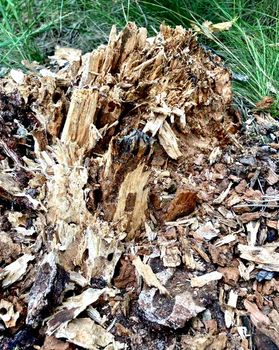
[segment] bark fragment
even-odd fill
[[[63,299],[63,292],[67,278],[66,274],[57,263],[57,258],[55,253],[51,252],[45,256],[40,266],[37,274],[36,279],[31,289],[29,296],[26,324],[30,325],[35,329],[45,316],[51,313],[55,306],[61,303]]]

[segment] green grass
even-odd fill
[[[173,26],[179,24],[189,28],[191,21],[201,24],[205,20],[209,20],[215,23],[231,20],[237,16],[238,19],[230,31],[216,34],[213,41],[201,35],[200,41],[215,49],[217,53],[223,56],[226,63],[235,73],[242,74],[249,79],[245,82],[234,82],[235,95],[252,105],[266,95],[274,96],[278,106],[279,84],[279,25],[279,2],[267,0],[151,0],[6,0],[0,0],[0,72],[5,73],[5,67],[19,67],[22,60],[44,62],[48,55],[52,54],[56,45],[63,45],[81,48],[85,52],[90,51],[98,45],[107,41],[111,25],[116,24],[118,28],[123,27],[127,21],[133,21],[148,28],[150,35],[154,35],[162,21]],[[273,113],[277,114],[278,108],[273,109]]]
[[[230,31],[221,33],[214,37],[214,44],[219,52],[224,56],[226,62],[234,72],[247,76],[248,80],[246,83],[236,82],[234,86],[236,94],[243,96],[251,103],[257,102],[264,96],[274,96],[278,101],[279,95],[279,46],[275,45],[279,43],[279,2],[276,7],[268,8],[269,12],[264,13],[258,4],[259,8],[246,8],[246,12],[242,7],[237,8],[236,11],[229,8],[220,7],[215,1],[216,8],[219,12],[220,16],[220,21],[231,21],[236,15],[238,19],[235,23]]]

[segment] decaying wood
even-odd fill
[[[198,276],[200,277],[195,277],[191,279],[191,286],[194,287],[201,287],[210,282],[213,281],[221,279],[223,277],[222,273],[215,271],[204,275]]]
[[[2,287],[8,287],[12,284],[21,279],[22,277],[26,272],[28,266],[28,262],[33,260],[35,257],[29,254],[25,254],[16,260],[12,263],[6,266],[0,273],[0,279]]]
[[[16,327],[16,323],[19,317],[19,313],[17,310],[15,313],[14,308],[14,307],[12,303],[8,301],[1,299],[0,302],[0,307],[2,311],[0,314],[0,317],[1,319],[4,323],[6,328]]]
[[[147,284],[149,286],[153,286],[159,289],[159,291],[163,294],[169,294],[169,293],[166,288],[162,285],[156,276],[152,271],[151,267],[150,266],[143,263],[142,262],[139,257],[136,257],[133,262],[133,263],[135,266],[137,272],[144,280]]]
[[[265,270],[272,271],[279,271],[279,254],[275,252],[278,247],[278,243],[274,244],[272,244],[260,247],[247,246],[239,244],[241,245],[237,246],[241,253],[241,257],[246,260],[254,262],[260,265],[258,266],[265,269]]]
[[[50,60],[52,66],[43,68],[26,62],[29,72],[11,71],[10,75],[0,81],[0,270],[1,299],[0,326],[8,328],[0,338],[0,346],[5,349],[33,346],[44,349],[72,349],[76,346],[87,349],[175,349],[253,349],[252,324],[269,339],[278,345],[278,338],[270,324],[278,317],[278,252],[278,180],[277,171],[278,159],[275,142],[278,138],[278,126],[259,114],[239,131],[239,117],[232,107],[231,75],[218,56],[205,50],[197,41],[197,35],[180,27],[172,28],[162,25],[157,36],[149,39],[146,30],[130,22],[120,34],[112,27],[108,44],[83,55],[78,49],[58,48]],[[251,125],[262,130],[269,143],[268,151],[257,144],[248,131]],[[264,313],[276,308],[270,317]]]
[[[117,200],[117,204],[113,219],[114,222],[121,221],[126,221],[127,224],[125,225],[129,232],[134,233],[146,219],[145,214],[147,207],[148,194],[149,190],[146,186],[150,173],[151,172],[145,171],[144,173],[144,164],[140,164],[136,169],[131,172],[127,174],[119,189],[119,192]],[[129,209],[129,201],[131,201]]]

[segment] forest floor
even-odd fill
[[[278,213],[279,191],[279,124],[267,111],[271,102],[268,96],[246,111],[233,105],[232,75],[219,56],[201,46],[192,31],[162,25],[157,37],[148,38],[146,30],[130,23],[119,34],[113,26],[108,44],[84,55],[77,49],[58,48],[47,67],[25,62],[27,73],[14,69],[1,81],[0,100],[0,230],[0,344],[2,350],[23,349],[59,350],[82,349],[182,349],[186,350],[219,349],[277,349],[279,345],[279,256]]]

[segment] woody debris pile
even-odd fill
[[[267,113],[255,111],[243,120],[241,114],[232,107],[231,74],[218,56],[200,46],[194,33],[179,27],[172,29],[163,25],[156,37],[148,38],[146,30],[129,23],[120,34],[112,27],[108,44],[83,55],[78,49],[58,48],[46,68],[27,62],[28,74],[16,69],[0,82],[0,344],[2,350],[19,349],[63,350],[78,349],[154,349],[163,350],[244,349],[277,349],[279,345],[279,270],[278,203],[279,199],[278,152],[279,126]]]

